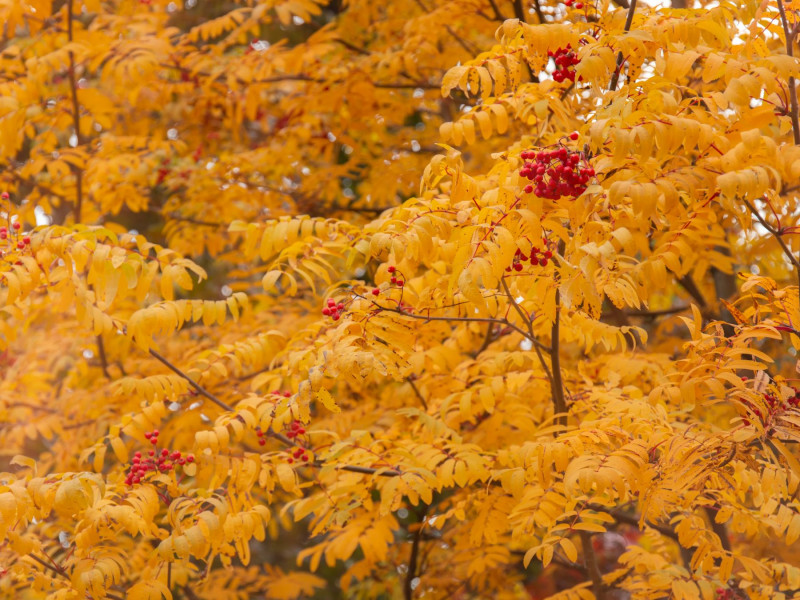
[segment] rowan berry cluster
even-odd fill
[[[573,0],[564,0],[564,5],[568,7],[572,6],[573,2]],[[575,3],[575,8],[579,10],[583,8],[583,6],[584,6],[582,2],[579,2]]]
[[[183,466],[188,463],[193,463],[195,459],[192,454],[184,456],[180,451],[164,448],[159,450],[155,448],[148,451],[147,456],[143,456],[142,452],[135,452],[125,482],[129,486],[140,483],[147,473],[154,472],[167,473],[179,466]],[[159,430],[154,430],[143,435],[153,446],[157,446],[158,442]]]
[[[716,600],[741,600],[748,597],[738,589],[724,588],[721,587],[716,589]]]
[[[540,266],[545,267],[552,258],[552,252],[548,248],[548,241],[543,239],[543,250],[535,246],[531,248],[530,258],[519,249],[516,250],[511,266],[506,268],[506,272],[514,271],[519,272],[523,270],[523,262],[530,261],[532,266]]]
[[[527,194],[534,193],[539,197],[554,200],[564,197],[576,198],[583,193],[589,180],[595,173],[594,169],[587,162],[582,152],[578,151],[572,151],[562,146],[550,151],[526,151],[521,153],[521,157],[525,162],[519,172],[520,176],[534,182],[537,185],[526,185],[523,191]],[[572,134],[570,139],[576,139],[578,135]]]
[[[31,244],[31,238],[27,235],[21,235],[21,223],[18,221],[10,224],[11,231],[9,231],[9,226],[0,226],[0,240],[7,241],[11,235],[11,241],[13,246],[16,246],[16,249],[22,250]],[[0,194],[0,198],[4,201],[8,201],[10,197],[7,191]]]
[[[330,316],[334,321],[338,321],[341,317],[341,315],[344,309],[344,305],[341,301],[337,303],[334,299],[330,298],[327,301],[327,305],[322,310],[322,314],[326,316]]]
[[[556,51],[548,50],[548,57],[552,57],[557,68],[552,74],[553,80],[561,84],[565,79],[574,82],[576,74],[574,68],[580,61],[576,54],[572,51],[570,43],[565,48],[559,47]],[[578,3],[575,8],[582,8],[582,4]]]
[[[295,440],[299,437],[305,435],[306,431],[301,422],[297,420],[293,420],[286,434],[289,439]],[[291,457],[286,460],[291,465],[297,458],[304,462],[308,462],[310,458],[305,447],[301,446],[297,446],[292,452]]]
[[[757,407],[753,408],[752,413],[763,422],[768,421],[779,413],[792,408],[800,408],[800,390],[793,388],[795,394],[784,401],[781,400],[774,394],[766,392],[762,395],[765,401],[768,409],[767,413],[762,415],[762,411]],[[744,425],[750,425],[751,421],[747,418],[743,418]],[[741,379],[745,380],[748,379],[744,377]]]
[[[390,283],[397,286],[401,288],[404,286],[404,281],[401,273],[397,270],[395,266],[389,266],[387,270],[392,276],[390,279]]]

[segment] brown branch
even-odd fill
[[[691,276],[687,274],[677,279],[677,281],[690,295],[698,304],[704,310],[707,306],[707,302]]]
[[[720,523],[716,521],[716,515],[719,511],[717,509],[706,506],[705,510],[710,522],[713,532],[719,537],[723,549],[727,552],[731,552],[732,547],[729,534],[725,523]]]
[[[427,403],[425,399],[414,382],[410,377],[407,377],[406,380],[409,384],[425,410],[427,411],[428,407]]]
[[[420,542],[421,542],[423,527],[425,523],[425,519],[427,514],[428,506],[424,505],[422,513],[419,517],[418,527],[414,534],[407,572],[404,582],[404,600],[412,600],[413,596],[413,590],[412,585],[413,581],[417,576],[417,570]]]
[[[791,112],[790,116],[792,122],[794,145],[800,145],[800,127],[798,103],[795,78],[791,75],[788,79],[789,92],[791,107]],[[790,30],[784,7],[782,0],[777,0],[778,7],[785,36],[786,50],[788,56],[793,58],[793,46],[797,31],[794,29]]]
[[[505,319],[500,319],[489,317],[445,317],[418,315],[393,308],[383,306],[371,300],[370,302],[379,309],[398,314],[414,319],[428,321],[463,322],[486,323],[493,323],[503,325],[512,329],[531,341],[536,346],[549,353],[551,348],[534,339],[531,339],[527,333],[514,324]],[[358,298],[366,299],[365,297],[357,295]]]
[[[167,367],[189,383],[198,393],[211,401],[218,406],[229,412],[235,412],[234,408],[217,397],[196,382],[180,369],[156,351],[150,348],[149,353]],[[344,465],[337,467],[341,470],[365,474],[378,474],[389,477],[398,476],[403,475],[400,471],[393,469],[387,470],[383,470],[370,467],[365,467],[350,465]],[[293,448],[297,445],[290,439],[281,433],[274,431],[271,427],[267,430],[266,434],[287,446]],[[322,463],[316,462],[308,466],[323,467]]]
[[[552,369],[552,388],[554,407],[554,411],[560,415],[556,422],[562,425],[566,425],[566,415],[567,409],[564,395],[563,382],[560,363],[560,314],[561,310],[560,297],[560,290],[556,287],[555,294],[555,307],[556,311],[554,320],[551,331],[551,350],[550,354]]]
[[[540,348],[536,343],[532,322],[517,303],[503,276],[501,283],[507,296],[509,302],[521,317],[528,328],[528,333],[527,338],[534,343],[534,348],[543,370],[550,384],[552,393],[555,400],[555,384],[553,375],[545,360]],[[551,348],[544,348],[548,353],[552,352]]]
[[[753,204],[750,203],[747,199],[743,199],[744,203],[753,215],[766,230],[777,240],[784,253],[796,269],[798,281],[798,286],[800,286],[800,262],[782,238],[781,232],[773,227],[762,217]]]
[[[605,596],[604,591],[604,586],[602,578],[602,574],[599,567],[596,554],[593,547],[590,533],[586,531],[580,531],[579,535],[581,542],[585,567],[592,582],[593,592],[596,600],[604,600]]]
[[[526,23],[524,7],[523,8],[522,0],[513,0],[513,4],[514,14],[517,19],[522,23]]]
[[[498,5],[497,5],[495,0],[488,0],[497,20],[501,21],[505,21],[506,19],[499,10]]]
[[[624,54],[620,51],[617,57],[616,66],[610,82],[609,88],[610,92],[616,90],[623,62],[624,62]],[[632,0],[630,6],[626,7],[628,11],[624,28],[625,33],[629,32],[631,27],[633,17],[636,7],[637,0]]]
[[[101,364],[101,368],[105,377],[110,380],[113,380],[108,370],[108,364],[103,340],[101,335],[97,335],[97,341],[98,353],[100,360]]]
[[[69,63],[68,73],[71,92],[73,125],[76,138],[76,147],[83,144],[80,128],[80,107],[77,92],[77,83],[75,73],[75,61],[73,52],[69,51],[68,55]],[[81,214],[83,198],[82,168],[71,166],[76,178],[76,196],[74,212],[74,217],[75,223],[79,223],[81,219]],[[74,0],[67,0],[67,34],[69,43],[73,42],[73,4]]]

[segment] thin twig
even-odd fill
[[[794,145],[800,145],[800,126],[798,102],[795,80],[793,76],[789,76],[788,81],[789,92],[791,107],[791,118],[793,131]],[[793,46],[796,35],[796,30],[790,30],[784,7],[782,0],[777,0],[778,7],[785,36],[786,52],[789,57],[793,57]]]
[[[77,83],[75,73],[75,62],[74,53],[70,50],[68,53],[69,67],[68,74],[71,92],[73,125],[76,138],[76,146],[81,146],[83,142],[80,129],[80,107],[77,92]],[[74,212],[75,223],[80,223],[81,217],[83,194],[82,169],[73,165],[72,168],[76,178],[76,196]],[[67,0],[67,34],[69,43],[73,43],[73,4],[74,0]]]
[[[234,408],[217,397],[196,382],[180,369],[156,351],[150,348],[149,353],[167,367],[182,378],[186,380],[198,393],[225,410],[231,412],[235,412]],[[350,465],[342,465],[337,469],[364,474],[378,474],[382,476],[392,477],[402,475],[401,472],[395,469],[380,469]],[[282,442],[286,446],[294,448],[297,445],[290,439],[284,435],[275,431],[270,427],[265,434]],[[323,463],[315,462],[308,466],[323,467]]]
[[[610,92],[616,90],[618,83],[624,58],[624,54],[620,51],[617,57],[616,66],[610,82],[609,88]],[[633,17],[636,7],[637,0],[631,0],[626,19],[624,30],[625,33],[629,32],[631,27]]]
[[[427,402],[412,379],[409,377],[405,379],[410,385],[415,394],[426,411],[428,410]]]
[[[800,262],[782,238],[780,231],[771,226],[760,214],[753,204],[750,203],[747,199],[743,199],[744,203],[753,215],[766,230],[777,240],[783,251],[795,268],[798,280],[798,285],[800,288]]]

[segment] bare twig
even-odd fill
[[[616,66],[610,82],[609,88],[610,92],[616,90],[623,62],[624,62],[624,54],[620,51],[617,57]],[[629,7],[627,7],[628,11],[624,28],[625,33],[629,32],[631,27],[633,17],[636,7],[637,0],[632,0]]]
[[[798,280],[798,286],[800,286],[800,261],[785,242],[782,237],[781,232],[770,225],[761,215],[753,204],[746,199],[742,199],[744,203],[753,215],[759,222],[777,241],[785,254],[795,268]]]
[[[69,51],[68,55],[69,65],[68,74],[71,92],[73,125],[76,138],[76,147],[83,144],[80,128],[80,109],[77,92],[77,83],[75,71],[75,60],[73,52]],[[80,222],[81,216],[83,197],[82,169],[72,166],[73,172],[76,178],[76,195],[74,211],[74,218],[76,223]],[[69,43],[73,42],[73,6],[74,0],[67,0],[67,34]]]
[[[412,600],[413,596],[413,581],[417,576],[417,572],[419,549],[428,508],[428,506],[424,504],[422,513],[419,517],[418,527],[414,534],[407,572],[404,583],[404,600]]]
[[[427,403],[425,399],[414,382],[410,377],[407,377],[406,380],[409,384],[425,410],[427,411],[428,409]]]
[[[792,122],[794,145],[800,145],[800,125],[797,93],[796,88],[796,83],[794,77],[790,76],[788,80],[789,93],[791,106],[791,112],[790,117]],[[786,52],[789,57],[793,57],[793,46],[795,38],[797,34],[796,30],[790,29],[784,8],[783,0],[777,0],[777,3],[785,36]]]

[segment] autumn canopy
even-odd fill
[[[800,597],[800,129],[797,93],[800,5],[788,0],[595,0],[0,0],[0,600],[163,600],[332,599],[787,600]]]

